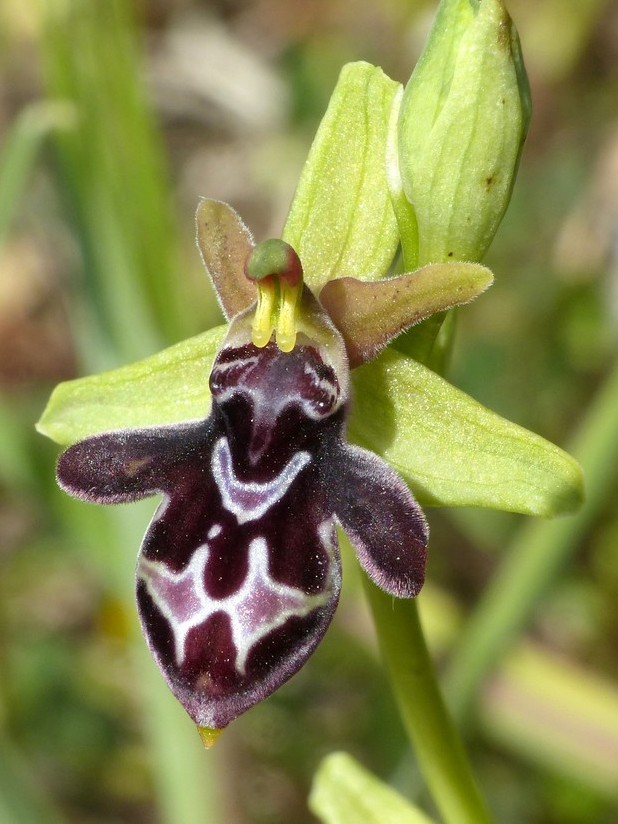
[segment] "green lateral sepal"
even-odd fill
[[[199,335],[183,341],[150,357],[120,368],[59,384],[54,390],[46,408],[36,426],[38,431],[60,444],[69,445],[89,436],[102,432],[123,429],[139,428],[199,419],[207,416],[210,406],[210,394],[208,380],[212,364],[225,335],[227,326],[219,326]]]
[[[543,438],[495,414],[421,364],[392,350],[387,350],[375,361],[360,367],[353,374],[355,404],[350,423],[351,439],[383,456],[407,481],[421,504],[445,506],[473,506],[505,510],[543,517],[550,517],[575,511],[583,500],[583,472],[575,459]]]

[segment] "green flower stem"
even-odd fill
[[[436,672],[427,648],[415,600],[394,599],[367,581],[366,586],[382,655],[385,661],[406,730],[417,757],[420,770],[436,804],[447,824],[484,824],[493,820],[478,789],[461,740],[450,716],[439,687]],[[444,357],[439,358],[440,364],[432,362],[431,354],[433,347],[429,346],[422,359],[437,371],[444,365]],[[446,326],[444,352],[450,351],[450,341],[454,326],[450,321]],[[422,340],[424,323],[407,335],[419,333]],[[430,325],[430,336],[435,340],[437,330]]]
[[[435,670],[426,645],[415,600],[395,599],[383,592],[366,579],[366,588],[372,609],[381,651],[387,665],[404,724],[416,753],[421,771],[437,806],[447,824],[481,824],[491,822],[491,818],[477,787],[460,739],[452,723],[438,686]]]
[[[510,642],[523,627],[541,598],[579,544],[581,538],[604,504],[618,473],[618,363],[598,393],[569,450],[581,462],[586,478],[586,501],[576,515],[551,521],[529,522],[521,529],[497,575],[485,592],[475,610],[452,661],[447,691],[454,713],[462,720],[467,717],[483,679],[499,662],[502,654],[508,651]]]

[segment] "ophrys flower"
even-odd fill
[[[416,596],[423,582],[428,531],[423,514],[406,485],[379,456],[345,441],[346,416],[350,400],[349,366],[344,340],[322,306],[302,283],[302,267],[294,251],[281,241],[268,241],[250,252],[245,270],[258,284],[259,300],[235,316],[209,376],[212,404],[209,416],[199,422],[99,434],[70,446],[58,462],[58,481],[69,494],[98,503],[120,503],[159,493],[164,495],[143,542],[137,567],[137,597],[142,626],[151,650],[170,687],[199,728],[221,728],[278,687],[301,667],[323,636],[338,601],[341,583],[341,567],[335,525],[344,528],[366,573],[387,592],[398,597]]]

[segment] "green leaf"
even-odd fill
[[[391,788],[361,766],[348,754],[341,752],[331,754],[323,760],[315,777],[309,801],[310,810],[325,824],[432,824],[432,820]]]
[[[345,65],[315,138],[302,174],[283,233],[283,239],[296,250],[303,264],[306,282],[316,294],[328,280],[346,275],[365,280],[375,280],[386,274],[395,255],[398,243],[398,231],[386,181],[386,151],[390,116],[394,98],[401,85],[386,76],[380,68],[361,62]]]
[[[356,370],[353,374],[355,389],[355,404],[350,424],[350,437],[361,445],[383,456],[403,475],[422,503],[445,506],[479,506],[547,517],[574,511],[583,500],[583,480],[580,465],[567,453],[540,437],[490,411],[422,365],[392,350],[387,350],[379,359]]]
[[[83,259],[84,290],[90,302],[91,320],[98,334],[108,338],[126,361],[135,360],[186,335],[187,318],[197,322],[198,314],[193,315],[195,302],[180,288],[171,288],[181,267],[163,141],[145,91],[138,47],[135,4],[111,0],[107,2],[43,2],[37,7],[40,24],[41,79],[51,100],[70,106],[74,113],[73,128],[55,132],[53,168],[57,185]]]
[[[219,326],[130,365],[96,375],[62,383],[56,387],[42,416],[36,426],[38,431],[60,444],[67,445],[99,432],[121,429],[145,427],[206,418],[211,404],[208,380],[212,364],[226,332],[226,326]]]
[[[11,221],[19,207],[24,190],[33,171],[46,138],[54,130],[70,127],[74,121],[76,113],[70,104],[55,102],[34,102],[25,107],[15,121],[4,142],[0,156],[0,251],[4,243]]]

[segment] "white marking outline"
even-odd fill
[[[311,453],[304,451],[296,452],[280,473],[270,481],[263,483],[253,481],[247,482],[239,480],[235,474],[227,438],[223,436],[214,444],[211,463],[213,476],[220,493],[223,505],[228,511],[235,515],[239,524],[243,524],[261,517],[275,504],[280,501],[302,469],[311,461]],[[258,495],[260,499],[256,505],[248,507],[243,503],[243,495]]]
[[[224,527],[220,524],[214,524],[209,530],[207,536],[209,540],[212,540],[222,533]]]
[[[313,386],[328,392],[332,399],[332,406],[325,412],[320,412],[313,407],[311,400],[304,398],[300,394],[290,395],[277,399],[269,398],[263,399],[263,394],[259,386],[251,387],[247,385],[247,379],[259,361],[259,354],[244,358],[240,357],[232,361],[221,363],[216,363],[213,368],[213,375],[218,371],[225,373],[234,368],[241,367],[244,371],[238,382],[214,395],[218,403],[224,403],[236,395],[246,396],[252,404],[255,411],[261,400],[265,400],[271,412],[275,418],[288,406],[298,405],[306,416],[312,420],[317,421],[334,414],[342,404],[344,400],[342,391],[338,383],[326,378],[321,378],[313,364],[305,362],[303,366],[304,374],[310,377]],[[330,362],[324,360],[320,354],[323,364],[333,366]]]
[[[259,353],[245,358],[239,357],[232,361],[224,362],[216,362],[211,373],[215,376],[218,371],[224,376],[226,372],[239,367],[246,369],[251,372],[259,362]],[[253,391],[244,385],[246,374],[243,374],[241,380],[237,384],[227,387],[214,395],[219,403],[223,403],[236,395],[239,391],[252,397]]]
[[[248,571],[241,587],[236,593],[221,599],[211,598],[205,593],[204,574],[210,551],[208,544],[202,545],[195,551],[186,567],[178,573],[173,572],[164,562],[156,562],[141,556],[138,564],[137,575],[145,583],[148,593],[161,613],[169,623],[174,636],[176,662],[179,667],[184,662],[186,637],[191,629],[205,622],[214,613],[223,612],[229,616],[233,643],[236,650],[235,667],[241,675],[245,674],[246,660],[252,648],[258,641],[283,624],[291,617],[304,617],[316,608],[327,603],[331,596],[336,581],[332,574],[334,548],[330,542],[325,540],[324,521],[317,530],[327,552],[329,568],[327,578],[327,588],[315,595],[308,595],[302,590],[275,581],[270,575],[268,568],[268,545],[263,537],[254,538],[248,546]],[[191,578],[193,594],[201,606],[187,619],[179,620],[170,604],[157,589],[153,581],[153,576],[160,576],[175,584]],[[252,618],[252,611],[245,606],[263,591],[276,596],[281,607],[268,621],[262,621],[252,628],[245,625]]]
[[[305,362],[304,367],[304,374],[310,377],[313,387],[317,389],[320,389],[329,394],[331,401],[331,405],[325,414],[314,411],[308,401],[304,401],[309,407],[307,411],[308,415],[313,419],[331,416],[341,404],[340,390],[338,384],[327,378],[321,377],[313,365],[309,362]]]

